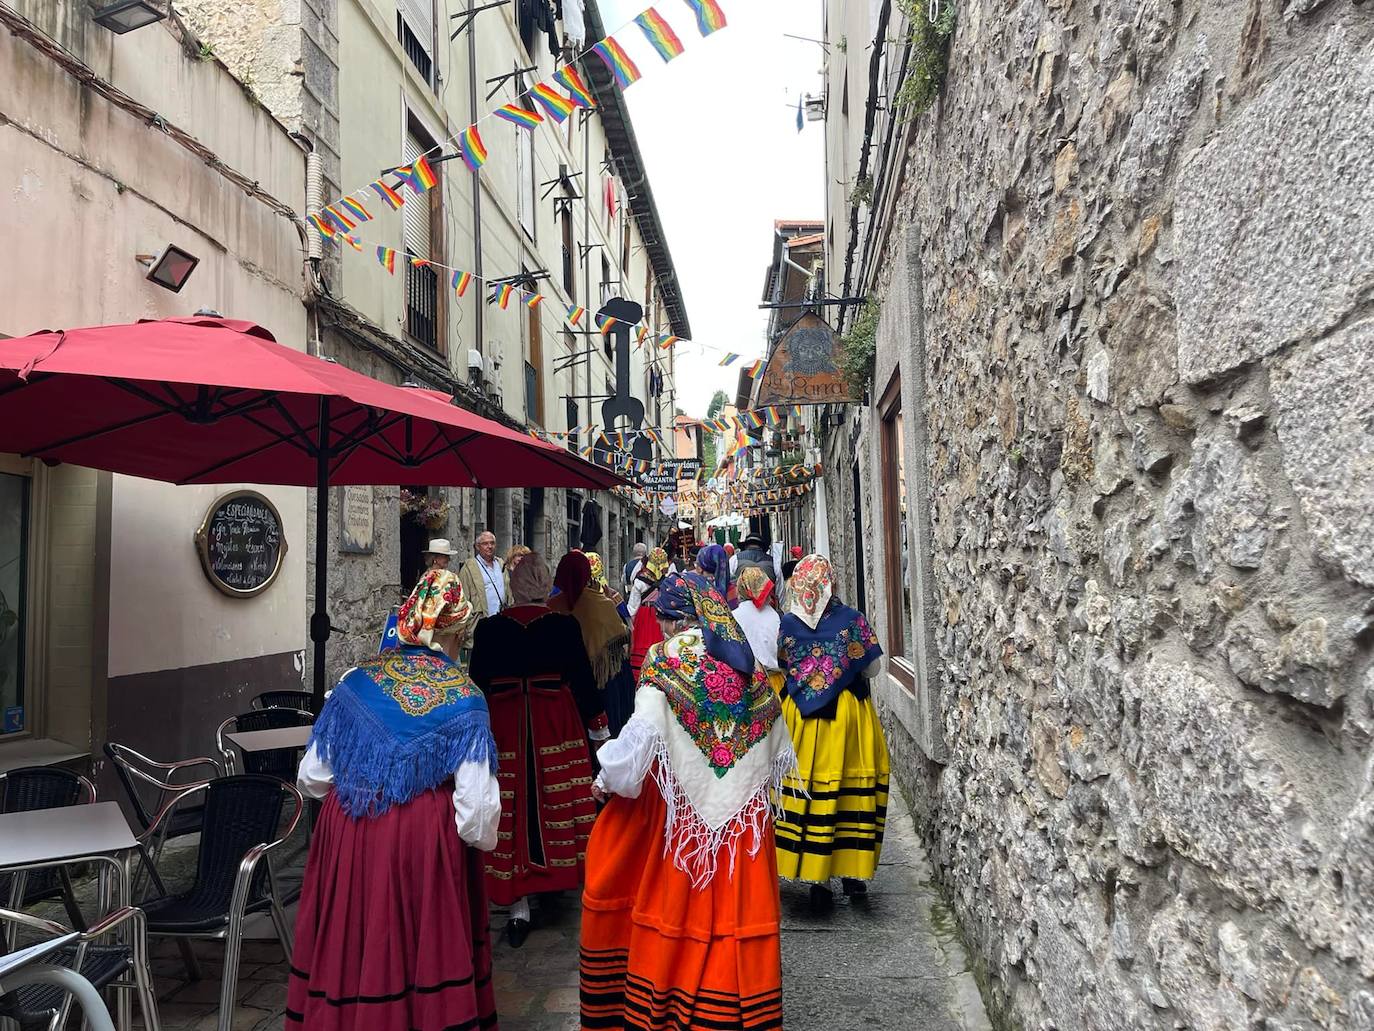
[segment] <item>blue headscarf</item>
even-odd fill
[[[702,575],[695,573],[674,573],[666,577],[660,584],[654,607],[662,617],[673,620],[696,620],[701,627],[704,644],[708,654],[749,678],[754,674],[755,658],[745,635],[736,622],[723,595]],[[713,545],[723,555],[724,549]]]
[[[729,581],[729,556],[722,545],[712,544],[702,549],[697,558],[697,563],[723,599],[728,597]]]

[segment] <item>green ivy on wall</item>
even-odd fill
[[[911,25],[912,60],[909,72],[896,94],[895,105],[907,120],[918,117],[930,108],[943,87],[949,60],[949,47],[956,23],[956,8],[953,0],[940,0],[937,17],[930,19],[928,0],[899,0],[899,4]]]
[[[870,300],[865,302],[846,335],[842,337],[843,356],[839,366],[854,396],[861,397],[873,377],[876,354],[876,338],[881,306],[875,301]]]

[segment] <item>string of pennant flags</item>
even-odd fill
[[[493,118],[532,132],[547,120],[561,125],[576,109],[596,109],[597,103],[576,65],[593,55],[604,64],[622,90],[637,82],[643,73],[615,35],[636,27],[665,64],[686,52],[681,38],[657,8],[651,6],[554,72],[550,81],[537,82],[528,93],[533,107],[503,104],[406,164],[395,167],[373,181],[316,210],[307,212],[306,219],[325,240],[346,244],[360,254],[373,247],[376,259],[393,276],[399,260],[413,265],[440,268],[451,273],[449,286],[461,298],[476,281],[491,289],[488,301],[506,309],[513,299],[533,309],[546,301],[542,294],[518,290],[510,283],[484,278],[466,270],[406,254],[403,248],[363,240],[356,229],[374,219],[370,205],[398,211],[408,198],[422,195],[439,183],[430,158],[452,143],[465,167],[476,174],[490,156],[479,126]],[[693,15],[699,34],[704,38],[728,25],[718,0],[682,0]],[[565,316],[567,324],[578,328],[587,315],[586,308],[568,305]],[[657,334],[654,343],[659,349],[669,349],[680,340],[671,334]],[[593,318],[603,336],[609,333],[617,320]],[[650,329],[640,324],[636,347],[647,344]]]

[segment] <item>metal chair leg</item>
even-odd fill
[[[148,954],[146,929],[141,918],[131,931],[132,973],[139,997],[140,1010],[142,1014],[145,1031],[160,1031],[160,1021],[157,1009],[157,1002]]]
[[[62,887],[63,902],[66,910],[70,926],[74,929],[83,932],[88,928],[76,899],[73,885],[67,867],[58,867],[58,874]]]
[[[225,953],[223,966],[217,1031],[232,1031],[237,997],[237,980],[242,944],[242,930],[243,918],[240,912],[235,911],[230,913],[230,920],[225,939]]]
[[[178,937],[175,941],[187,973],[188,981],[197,982],[202,979],[202,973],[191,943],[188,939]]]
[[[286,962],[289,966],[292,960],[293,946],[293,939],[291,929],[282,906],[274,892],[271,901],[271,917],[280,943],[283,949]]]

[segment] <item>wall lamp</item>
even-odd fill
[[[170,0],[162,4],[157,3],[152,0],[115,0],[98,9],[92,16],[96,23],[117,34],[122,34],[145,26],[164,19],[168,16],[170,8]]]
[[[157,255],[141,254],[135,256],[137,261],[146,266],[149,270],[145,278],[158,285],[173,292],[179,292],[199,263],[199,258],[180,248],[169,244]]]

